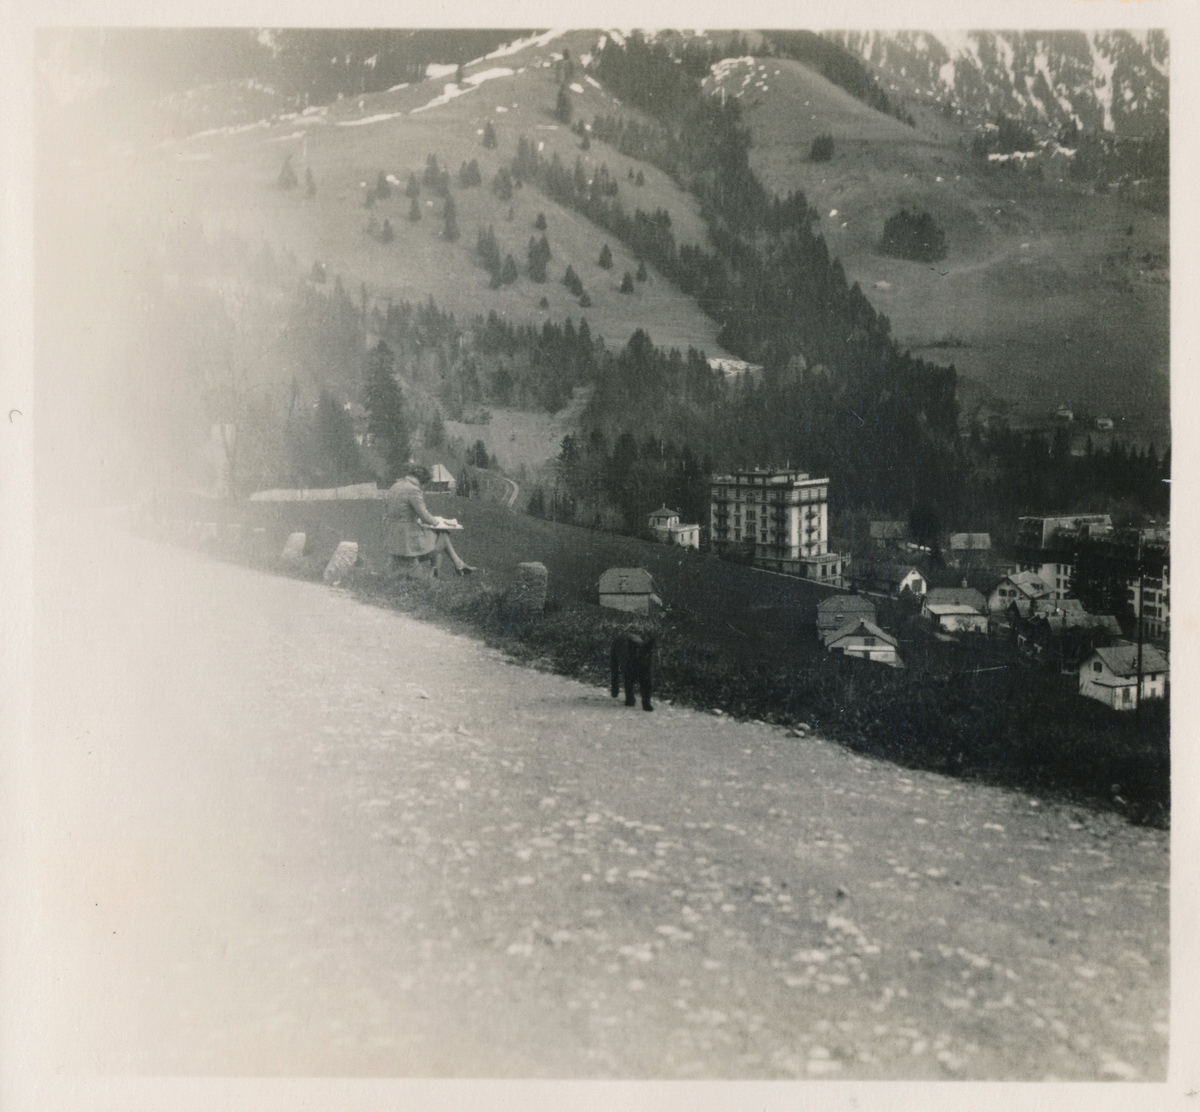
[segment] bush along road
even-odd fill
[[[72,530],[44,549],[37,606],[29,873],[39,895],[36,953],[22,970],[28,1062],[67,1072],[521,1077],[1157,1080],[1166,1075],[1168,991],[1168,834],[1120,818],[874,760],[815,737],[660,702],[653,714],[623,707],[598,685],[516,666],[496,648],[319,584],[267,574],[115,532]]]

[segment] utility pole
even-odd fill
[[[1138,577],[1137,648],[1137,667],[1135,697],[1135,715],[1140,716],[1142,689],[1143,641],[1144,583],[1144,570],[1142,556],[1142,530],[1139,524],[1138,531],[1137,562]]]

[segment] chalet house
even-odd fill
[[[652,577],[647,570],[640,568],[610,568],[601,575],[598,586],[600,606],[636,613],[650,613],[663,605],[656,593]]]
[[[980,592],[972,588],[934,588],[926,594],[922,608],[922,616],[933,623],[939,631],[949,633],[975,632],[987,634],[988,626],[987,601]]]
[[[876,618],[876,610],[874,604],[867,598],[861,595],[837,593],[822,600],[817,606],[817,633],[823,638],[828,634],[843,627],[849,622],[863,620],[874,622]]]
[[[1034,602],[1053,597],[1054,593],[1050,585],[1035,572],[1021,571],[1006,576],[988,593],[987,600],[988,611],[993,613],[1010,611],[1013,606],[1022,617],[1028,617],[1032,611]]]
[[[436,463],[432,466],[430,479],[426,486],[427,491],[454,492],[458,484],[451,472],[441,464]]]
[[[989,533],[955,533],[950,534],[946,560],[954,567],[967,567],[981,565],[990,560],[992,552],[991,538]]]
[[[1017,617],[1013,622],[1016,645],[1019,653],[1029,661],[1046,664],[1056,664],[1062,673],[1077,674],[1081,663],[1097,648],[1109,646],[1120,641],[1120,628],[1113,617],[1059,612],[1038,614],[1028,619]]]
[[[897,654],[897,640],[867,618],[857,618],[822,636],[824,643],[829,652],[871,661],[885,663],[894,667],[901,666]]]
[[[1116,710],[1128,710],[1136,707],[1139,698],[1148,700],[1165,697],[1169,666],[1166,657],[1152,645],[1142,645],[1140,693],[1138,679],[1138,645],[1126,642],[1106,648],[1096,648],[1079,666],[1079,692],[1082,696],[1095,699]]]
[[[670,509],[664,505],[649,516],[649,527],[661,543],[699,549],[700,524],[681,524],[679,511]]]
[[[907,540],[908,530],[905,522],[898,520],[870,520],[869,525],[870,536],[873,542],[880,545],[886,545],[891,544],[900,545]]]
[[[906,590],[917,596],[923,596],[927,589],[927,583],[922,573],[911,564],[890,564],[886,565],[865,565],[860,569],[851,573],[851,583],[858,590],[875,592],[897,598]]]

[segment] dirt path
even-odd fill
[[[829,743],[663,705],[653,715],[626,709],[592,686],[515,667],[489,648],[319,586],[265,575],[129,538],[102,533],[88,553],[62,551],[40,565],[32,846],[40,952],[27,968],[29,1060],[59,1072],[444,1076],[1161,1079],[1167,1066],[1167,835],[858,757]]]

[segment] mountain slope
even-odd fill
[[[553,117],[563,50],[577,58],[597,43],[593,32],[541,36],[524,46],[466,65],[461,89],[451,68],[425,80],[319,107],[269,116],[255,123],[223,126],[168,140],[149,154],[102,167],[102,176],[114,192],[106,201],[142,218],[182,219],[238,234],[255,248],[262,241],[295,255],[304,273],[318,259],[357,300],[364,287],[370,304],[430,298],[463,319],[492,310],[517,323],[586,315],[595,334],[618,346],[640,326],[661,346],[700,349],[719,357],[715,324],[658,274],[625,295],[618,291],[624,272],[637,270],[637,261],[619,241],[527,185],[502,203],[488,187],[502,165],[510,165],[521,135],[531,140],[546,160],[557,155],[569,171],[578,159],[589,178],[603,164],[617,183],[624,210],[668,211],[677,242],[707,245],[707,233],[695,202],[657,170],[596,142],[585,153],[576,134]],[[474,252],[478,230],[493,226],[503,254],[511,253],[522,273],[537,214],[545,213],[552,257],[544,285],[523,277],[512,286],[493,289]],[[403,186],[411,172],[421,177],[431,154],[450,175],[461,238],[454,244],[441,239],[443,201],[424,188],[420,198],[422,220],[412,224]],[[575,119],[629,111],[577,70],[569,86]],[[585,310],[560,282],[568,264],[579,274],[592,303]],[[479,162],[483,186],[460,189],[456,171],[470,159]],[[394,181],[391,197],[366,207],[365,197],[382,172]],[[283,162],[288,155],[302,187],[284,192],[275,186]],[[366,232],[387,219],[396,238],[385,246]],[[615,262],[610,271],[596,265],[603,244],[608,242]],[[497,133],[497,149],[484,149],[481,138],[489,120]],[[305,198],[304,177],[311,169],[316,196]]]
[[[851,278],[890,319],[894,336],[916,354],[956,364],[965,412],[1004,413],[1017,424],[1038,425],[1061,403],[1090,414],[1111,416],[1124,435],[1165,445],[1169,440],[1169,336],[1168,231],[1166,219],[1112,193],[1102,195],[1069,182],[1066,159],[1053,162],[1043,181],[1001,163],[980,162],[969,153],[973,129],[936,111],[916,110],[918,126],[910,128],[856,100],[799,63],[767,58],[720,65],[708,83],[714,94],[739,97],[753,137],[751,163],[768,188],[782,195],[799,188],[823,216],[819,229]],[[884,221],[901,207],[929,211],[945,232],[950,253],[936,268],[883,255],[877,249]],[[812,140],[825,132],[834,138],[833,160],[814,163],[809,156]]]
[[[831,36],[872,65],[888,91],[929,103],[952,105],[977,121],[1002,114],[1018,117],[1030,123],[1041,122],[1054,130],[1072,121],[1085,130],[1103,130],[1123,135],[1143,135],[1166,126],[1168,107],[1168,41],[1164,30],[1081,30],[1073,31],[878,32],[870,31],[839,32]]]

